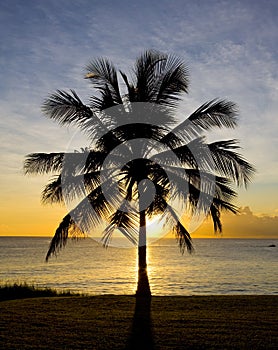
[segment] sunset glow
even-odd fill
[[[23,176],[23,163],[25,155],[34,152],[51,152],[64,151],[75,132],[75,128],[63,128],[42,116],[41,109],[42,101],[57,88],[75,89],[87,102],[92,92],[88,79],[84,80],[82,70],[92,58],[102,56],[111,58],[119,68],[125,70],[139,53],[148,47],[176,54],[187,62],[191,76],[190,95],[183,100],[177,114],[178,118],[183,118],[202,103],[212,98],[222,96],[235,102],[240,108],[239,130],[223,131],[224,138],[238,138],[243,147],[242,154],[256,167],[257,172],[248,190],[240,189],[236,203],[241,209],[240,215],[223,214],[223,238],[278,238],[278,208],[277,111],[278,105],[277,70],[277,5],[274,1],[269,3],[244,1],[235,3],[213,1],[210,5],[205,1],[200,4],[179,2],[161,2],[160,7],[147,1],[129,6],[123,1],[123,8],[114,4],[95,4],[88,2],[83,7],[73,3],[69,8],[65,0],[57,2],[31,2],[9,1],[1,3],[2,62],[3,70],[1,81],[1,138],[2,142],[1,167],[1,211],[0,236],[52,236],[61,219],[66,212],[66,208],[54,206],[43,206],[40,201],[40,194],[49,177]],[[215,238],[211,222],[204,221],[203,225],[191,234],[193,238]],[[162,224],[155,223],[150,230],[152,236],[161,236]]]

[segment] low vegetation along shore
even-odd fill
[[[0,305],[0,349],[147,349],[278,349],[278,296],[175,296],[171,297],[163,296],[152,297],[151,301],[147,299],[137,299],[133,296],[117,296],[113,295],[93,296],[63,295],[55,292],[49,296],[42,296],[34,292],[33,297],[24,299],[2,298]]]
[[[32,285],[25,283],[16,283],[12,284],[6,284],[0,287],[0,301],[6,300],[19,299],[31,298],[40,297],[44,297],[65,296],[76,296],[80,294],[76,293],[72,293],[71,291],[59,291],[46,287],[40,287]]]

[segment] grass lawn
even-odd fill
[[[210,296],[152,297],[151,303],[145,300],[137,300],[132,296],[77,296],[43,297],[15,300],[5,300],[0,302],[0,349],[104,349],[166,349],[170,350],[185,349],[278,349],[278,296]]]

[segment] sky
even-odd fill
[[[1,164],[0,178],[1,202],[0,235],[52,235],[65,212],[65,207],[44,207],[40,202],[40,194],[49,177],[23,176],[23,163],[25,155],[35,152],[65,151],[76,129],[60,126],[42,115],[41,106],[44,99],[57,89],[75,89],[86,104],[92,92],[90,84],[83,79],[86,65],[95,57],[109,57],[120,70],[129,71],[136,57],[146,49],[153,49],[177,55],[185,61],[190,71],[190,83],[189,94],[184,97],[177,114],[182,120],[203,103],[214,98],[224,98],[235,102],[240,109],[239,127],[235,130],[222,130],[209,137],[218,139],[239,138],[243,154],[256,168],[257,172],[248,190],[240,189],[236,204],[243,209],[239,216],[224,215],[224,237],[278,238],[278,79],[278,4],[276,0],[238,1],[185,1],[151,1],[37,0],[1,0],[0,5],[0,60],[1,78],[0,82]],[[214,237],[212,230],[205,225],[204,231],[196,233],[197,237]],[[225,220],[228,227],[225,234]]]

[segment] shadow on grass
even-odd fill
[[[154,345],[152,328],[151,313],[151,297],[136,297],[136,302],[132,325],[126,349],[129,350],[138,350],[136,349],[145,350],[153,350],[155,349]]]

